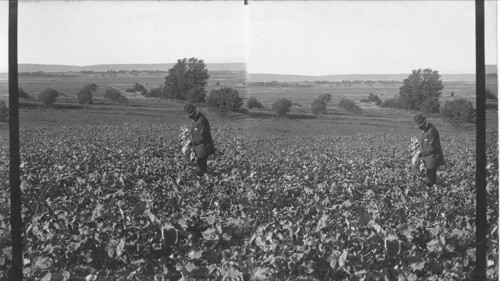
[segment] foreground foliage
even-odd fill
[[[186,279],[209,275],[218,280],[310,279],[363,280],[465,280],[474,266],[475,257],[474,232],[475,193],[474,188],[475,159],[473,138],[442,138],[448,164],[437,173],[441,183],[434,189],[425,188],[411,168],[411,153],[403,135],[356,135],[348,136],[251,138],[240,128],[224,126],[212,128],[218,152],[209,161],[211,176],[204,178],[197,178],[182,158],[179,128],[165,125],[89,127],[25,130],[21,131],[23,212],[25,231],[24,273],[29,279],[68,280],[76,277],[130,279],[152,280],[178,276]],[[498,166],[496,136],[489,132],[488,171],[488,277],[496,280],[498,276]],[[0,260],[1,278],[5,277],[11,260],[7,177],[3,172],[0,201]],[[1,172],[7,170],[7,157],[2,150]]]

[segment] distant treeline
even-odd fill
[[[275,87],[312,87],[312,85],[310,84],[305,83],[301,82],[302,83],[292,82],[283,82],[273,81],[269,81],[267,82],[252,82],[248,84],[251,86],[256,86]]]
[[[400,81],[390,80],[389,81],[385,80],[381,80],[375,81],[369,80],[365,81],[361,80],[347,80],[337,81],[317,80],[312,82],[308,81],[296,82],[280,82],[276,81],[260,82],[252,82],[248,84],[251,86],[255,86],[278,87],[311,87],[315,84],[321,85],[322,84],[327,84],[339,86],[350,86],[358,84],[372,85],[378,83],[384,84],[385,85],[400,84]]]
[[[37,71],[35,72],[20,72],[19,75],[20,76],[41,77],[75,77],[78,75],[71,73],[61,73],[49,72]]]
[[[30,72],[20,72],[19,74],[20,76],[39,77],[76,77],[80,74],[88,75],[115,76],[118,74],[129,74],[137,76],[138,74],[143,73],[154,75],[155,74],[167,74],[167,71],[159,70],[115,70],[99,71],[95,71],[89,70],[91,71],[86,71],[72,72],[74,71],[66,72],[46,72],[42,71]]]
[[[401,83],[400,81],[390,80],[376,80],[378,81],[372,80],[354,80],[330,81],[325,80],[321,81],[317,80],[313,82],[316,84],[336,84],[337,86],[344,85],[361,84],[372,85],[378,83],[385,84],[383,85],[392,84],[396,84]]]
[[[123,74],[128,74],[137,75],[141,73],[152,74],[166,74],[169,72],[162,70],[115,70],[99,71],[95,71],[89,70],[91,71],[80,71],[81,74],[95,74],[108,75]]]
[[[216,75],[222,75],[239,74],[243,74],[247,73],[245,71],[233,70],[216,70],[212,71],[208,70],[208,73]]]

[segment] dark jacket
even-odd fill
[[[444,164],[444,157],[440,141],[440,137],[438,132],[434,125],[428,122],[423,129],[424,131],[420,140],[421,148],[421,155],[425,164],[427,169],[435,169]]]
[[[193,146],[197,158],[206,158],[211,154],[215,154],[215,149],[212,138],[211,134],[210,127],[208,120],[201,112],[197,112],[192,124],[191,131],[192,140],[191,141],[191,146]]]

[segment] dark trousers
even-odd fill
[[[431,187],[436,183],[437,179],[437,174],[436,176],[437,169],[426,169],[426,183],[428,187]]]
[[[207,163],[208,157],[204,157],[206,158],[197,158],[197,166],[196,164],[197,174],[200,176],[204,175],[207,171]]]

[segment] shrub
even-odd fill
[[[379,106],[382,102],[380,98],[376,95],[372,93],[369,93],[371,94],[367,97],[369,98],[364,98],[359,101],[362,102],[374,102],[375,104],[375,105]]]
[[[272,105],[271,109],[279,115],[277,116],[284,116],[289,112],[292,105],[292,102],[289,100],[285,98],[282,98],[278,100]]]
[[[322,114],[326,114],[327,112],[326,108],[326,104],[324,101],[317,99],[311,103],[311,109],[313,113],[314,114],[318,115]]]
[[[31,99],[31,95],[30,97],[29,94],[21,88],[19,88],[18,91],[18,97],[21,99]]]
[[[92,93],[88,91],[83,91],[85,92],[79,92],[77,95],[77,101],[79,104],[86,105],[92,104]]]
[[[423,101],[420,105],[421,112],[422,111],[428,113],[439,113],[440,109],[440,106],[439,99],[435,97],[431,97]]]
[[[44,106],[52,106],[55,102],[56,100],[58,95],[59,95],[57,91],[51,88],[48,88],[43,91],[43,92],[39,94],[38,99]]]
[[[397,108],[398,106],[398,102],[397,98],[389,98],[391,99],[384,100],[380,105],[381,108]]]
[[[486,89],[485,96],[486,99],[494,100],[495,101],[497,100],[497,96],[496,95],[492,93],[490,89]]]
[[[0,100],[0,120],[1,122],[6,121],[8,120],[9,110],[5,101],[4,100]]]
[[[442,116],[458,120],[469,122],[475,122],[475,110],[473,107],[472,102],[462,98],[457,99],[452,101],[446,101],[441,111]]]
[[[254,97],[250,97],[247,101],[247,106],[249,109],[258,108],[263,108],[263,105]]]
[[[161,87],[154,88],[147,92],[145,96],[148,97],[155,97],[160,98],[165,96],[163,87],[159,86]]]
[[[323,94],[319,96],[318,96],[317,100],[320,101],[324,102],[325,104],[331,101],[332,100],[332,96],[329,94]]]
[[[210,91],[210,95],[207,99],[206,103],[211,107],[217,108],[225,110],[236,111],[243,105],[243,99],[239,96],[238,91],[232,88],[225,87],[220,89]]]
[[[98,86],[97,85],[92,83],[93,84],[86,84],[77,94],[77,101],[79,104],[86,105],[92,104],[93,93],[97,90]]]
[[[90,92],[94,93],[93,92],[97,91],[98,87],[96,84],[92,83],[91,84],[87,84],[79,91],[82,92],[86,92],[86,91]]]
[[[112,101],[117,102],[120,104],[128,104],[128,99],[120,93],[120,91],[114,88],[108,88],[105,93],[103,97]]]
[[[346,98],[343,98],[339,103],[338,107],[348,111],[351,112],[357,113],[361,112],[361,110],[357,104],[353,101]]]
[[[129,92],[139,92],[143,95],[146,95],[147,93],[147,89],[142,85],[136,82],[133,87],[129,88],[124,91]]]
[[[371,92],[368,98],[369,101],[372,102],[373,102],[378,106],[382,103],[381,99],[376,95],[372,93]]]

